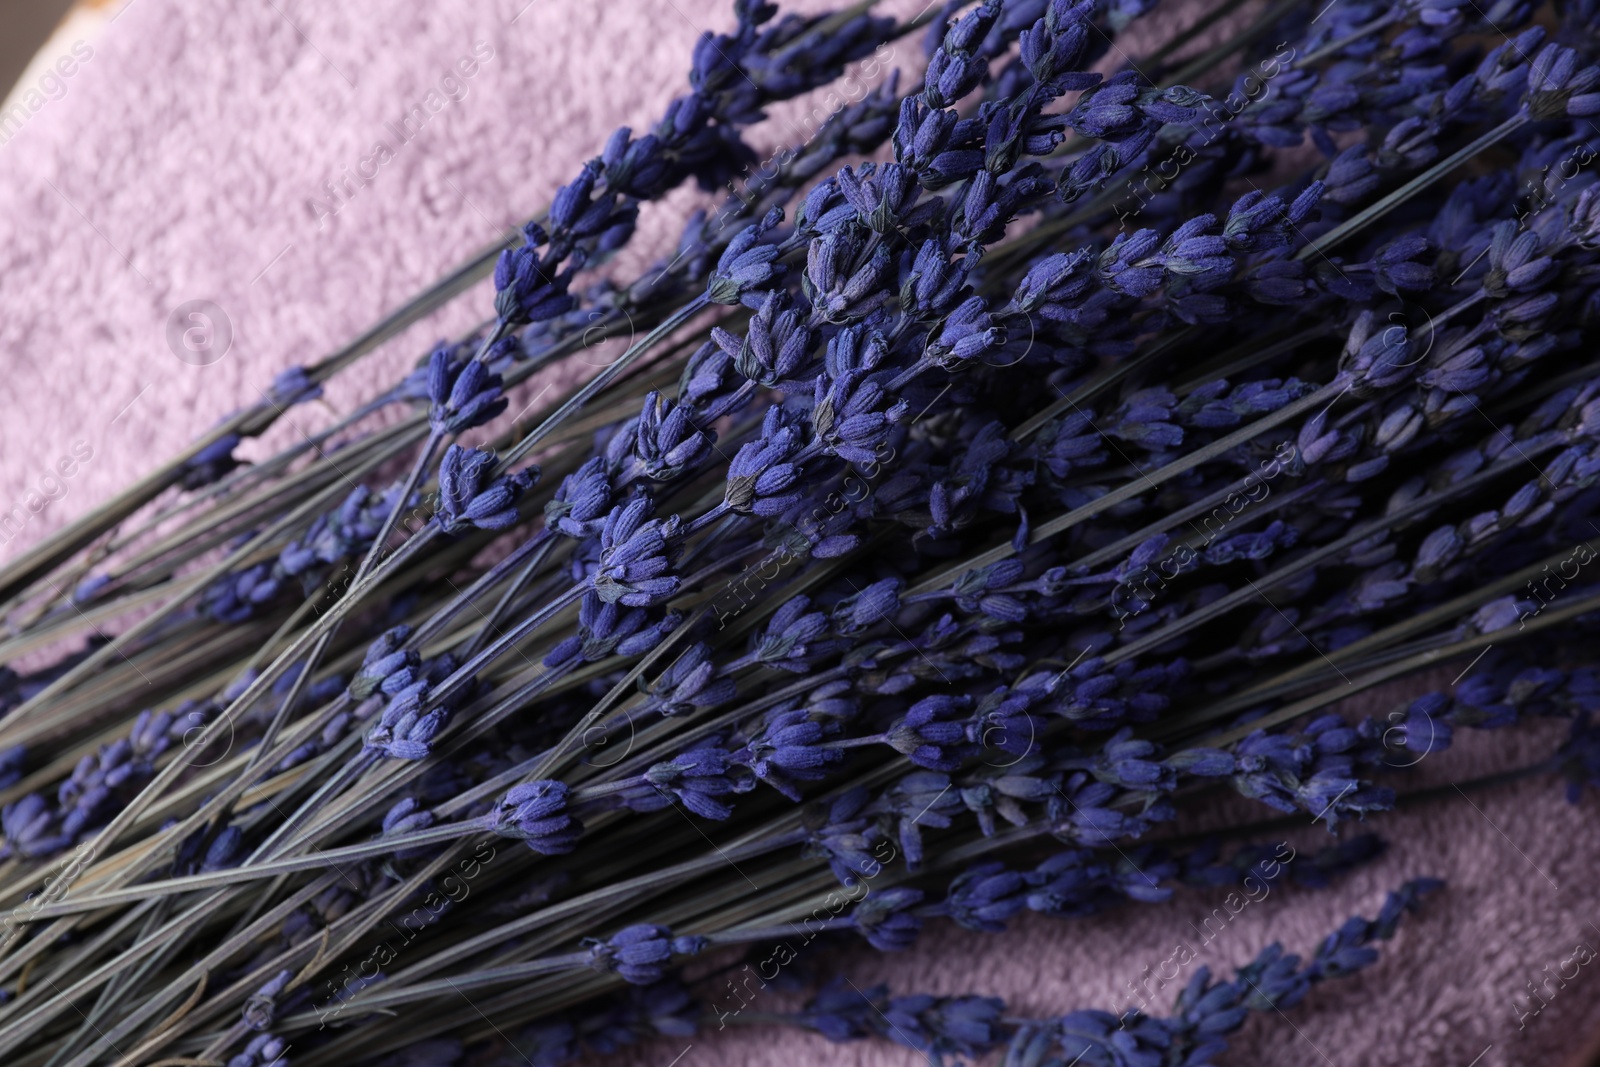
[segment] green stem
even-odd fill
[[[604,369],[569,398],[500,459],[499,469],[506,469],[527,455],[552,431],[658,344],[710,305],[709,299],[702,294],[671,315],[615,362]]]
[[[1528,118],[1520,112],[1477,138],[1336,227],[1307,244],[1294,256],[1299,261],[1321,254],[1411,198],[1465,162],[1527,124]]]
[[[1067,513],[1033,528],[1028,545],[1038,544],[1125,501],[1156,488],[1166,481],[1207,462],[1320,405],[1332,405],[1349,389],[1341,386],[1337,377],[1333,382],[1191,453]],[[1015,548],[1008,542],[936,573],[907,590],[905,595],[912,596],[942,588],[965,572],[1003,560],[1015,554]]]

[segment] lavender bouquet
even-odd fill
[[[988,1056],[1011,1067],[1209,1065],[1250,1013],[1288,1009],[1323,981],[1360,971],[1440,882],[1415,879],[1298,956],[1275,944],[1230,976],[1197,967],[1175,1000],[1147,982],[1127,1001],[1021,1016],[994,997],[860,987],[840,971],[840,944],[903,950],[931,923],[998,934],[1022,912],[1079,920],[1122,905],[1160,906],[1181,885],[1326,884],[1384,847],[1349,825],[1397,806],[1407,771],[1454,734],[1566,716],[1569,740],[1527,772],[1563,772],[1572,798],[1600,777],[1599,680],[1592,653],[1600,590],[1585,572],[1600,505],[1600,372],[1583,347],[1600,309],[1600,193],[1587,166],[1600,150],[1600,51],[1587,4],[1283,3],[1252,11],[1224,45],[1178,60],[1232,2],[1138,58],[1115,43],[1134,21],[1163,23],[1157,0],[984,0],[895,21],[858,6],[806,18],[735,0],[728,33],[704,35],[690,60],[689,87],[646,133],[620,128],[507,249],[480,256],[327,360],[282,372],[264,395],[145,481],[0,572],[8,625],[0,674],[0,1057],[26,1067],[566,1064],[654,1037],[753,1024],[899,1042],[940,1065]],[[244,464],[235,450],[492,265],[494,306],[470,335],[443,341],[363,405],[266,460]],[[762,161],[746,138],[771,105],[822,89],[866,65],[881,80],[800,142]],[[688,217],[674,253],[640,273],[619,267],[642,208],[693,181],[714,205]],[[1358,722],[1332,709],[1346,695],[1458,662],[1466,680]],[[561,365],[583,373],[531,420],[505,418],[510,390]],[[1339,833],[1291,867],[1270,843],[1283,815]],[[1185,816],[1266,806],[1205,840],[1184,831]],[[921,39],[919,62],[880,73],[889,44]],[[598,370],[584,356],[597,337],[633,339]]]

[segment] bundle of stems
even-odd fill
[[[1569,740],[1526,773],[1565,772],[1573,796],[1600,774],[1593,655],[1600,586],[1585,576],[1600,497],[1600,371],[1585,342],[1600,303],[1600,195],[1592,188],[1600,75],[1582,13],[1559,5],[1222,4],[1142,57],[1115,43],[1134,21],[1165,25],[1156,0],[988,0],[896,21],[856,7],[807,18],[736,0],[731,31],[697,43],[687,90],[643,136],[619,129],[506,250],[475,258],[338,353],[275,378],[266,400],[0,575],[6,617],[0,697],[1,1056],[23,1066],[556,1063],[708,1024],[794,1024],[839,1040],[878,1035],[943,1060],[999,1052],[1007,1064],[1209,1064],[1250,1010],[1286,1009],[1322,980],[1360,970],[1436,882],[1413,881],[1300,960],[1273,946],[1229,981],[1199,968],[1181,991],[1037,1020],[995,1001],[823,984],[797,1011],[744,997],[815,972],[844,939],[900,950],[932,922],[998,933],[1023,910],[1071,919],[1197,887],[1286,878],[1317,887],[1382,851],[1377,837],[1345,834],[1313,855],[1284,858],[1260,819],[1201,842],[1166,824],[1241,796],[1333,832],[1397,804],[1396,777],[1450,744],[1453,731],[1569,716]],[[320,432],[250,465],[233,451],[411,321],[459,294],[493,262],[494,312]],[[675,253],[635,277],[615,265],[641,208],[692,179],[727,197],[690,217]],[[825,89],[848,73],[882,80],[763,163],[746,141],[772,103]],[[1329,710],[1350,695],[1447,664],[1468,667],[1456,685],[1359,722]],[[563,367],[574,384],[531,417],[505,421],[508,389]],[[1209,25],[1244,18],[1225,44],[1179,61]],[[621,336],[626,351],[597,369],[592,345]]]

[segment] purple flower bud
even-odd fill
[[[505,793],[488,816],[487,828],[498,835],[524,840],[532,850],[543,855],[562,855],[572,851],[583,832],[583,823],[568,813],[571,792],[564,783],[552,780],[541,780],[516,786]]]
[[[241,1022],[248,1029],[259,1032],[268,1030],[274,1020],[277,1008],[276,1000],[283,992],[293,977],[293,972],[283,969],[276,976],[260,987],[248,999],[242,1010]]]
[[[759,307],[766,294],[762,291],[783,276],[786,267],[778,260],[780,250],[777,244],[763,243],[764,236],[782,221],[783,212],[775,207],[758,223],[744,229],[727,245],[708,281],[707,296],[713,303],[726,304],[744,303],[748,306]]]
[[[495,267],[496,310],[502,322],[514,326],[556,318],[570,309],[574,302],[567,289],[582,260],[582,255],[575,255],[564,271],[556,271],[561,258],[554,249],[542,254],[537,250],[546,244],[547,236],[541,227],[531,221],[523,228],[524,244],[517,248],[502,251]]]
[[[538,468],[532,467],[507,476],[489,478],[497,463],[495,454],[489,451],[463,448],[452,443],[442,458],[439,475],[439,502],[436,518],[444,532],[457,535],[470,529],[499,530],[514,525],[519,519],[516,503],[537,478]]]
[[[811,602],[808,596],[795,596],[773,613],[761,635],[754,642],[754,659],[767,666],[800,673],[810,670],[812,659],[827,654],[837,646],[826,638],[829,631],[829,616],[823,611],[810,611]]]
[[[613,971],[630,983],[637,985],[649,985],[662,980],[673,956],[692,956],[702,951],[708,942],[702,937],[674,937],[667,928],[646,924],[639,924],[624,929],[606,940],[586,939],[583,943],[590,951],[592,967],[604,971]]]
[[[322,385],[311,378],[303,366],[292,366],[276,375],[266,394],[270,403],[277,408],[284,409],[298,404],[315,400],[323,395]]]
[[[1041,83],[1051,83],[1065,75],[1076,73],[1088,57],[1093,4],[1087,3],[1069,3],[1058,0],[1047,5],[1045,17],[1037,21],[1022,34],[1020,58],[1030,73]],[[1063,88],[1072,89],[1088,87],[1070,82]]]
[[[845,166],[838,174],[839,191],[864,225],[875,232],[886,235],[914,222],[913,209],[920,191],[916,173],[908,167],[894,163],[885,164],[865,163],[855,167]]]
[[[784,514],[800,501],[801,494],[790,491],[800,479],[802,468],[789,460],[801,452],[802,442],[798,429],[784,425],[780,408],[769,408],[763,422],[761,436],[741,447],[729,464],[724,500],[729,509],[738,514],[772,517]]]
[[[795,709],[771,715],[765,726],[734,759],[750,768],[756,776],[797,802],[802,798],[796,783],[820,781],[825,777],[828,769],[842,760],[844,753],[840,750],[820,746],[840,732],[837,722],[813,720],[804,709]]]
[[[652,391],[646,395],[639,416],[615,432],[607,449],[607,461],[620,483],[631,482],[641,477],[659,481],[670,481],[700,466],[712,449],[715,435],[703,432],[696,427],[692,409]]]
[[[631,607],[645,607],[669,598],[676,593],[680,580],[671,573],[672,561],[678,550],[679,521],[676,515],[666,520],[645,517],[651,513],[651,501],[641,496],[624,505],[613,508],[601,531],[600,563],[591,580],[594,591],[605,603],[619,603]]]
[[[688,809],[701,817],[721,821],[731,817],[733,808],[718,798],[747,792],[754,788],[756,778],[749,768],[736,762],[732,755],[713,743],[680,754],[675,760],[652,765],[641,778],[645,787],[653,791],[659,799],[669,802],[675,797]],[[638,810],[655,810],[659,801],[643,802],[641,798],[623,794],[624,802]]]
[[[350,695],[357,701],[363,700],[383,686],[387,679],[401,671],[414,670],[420,662],[417,652],[402,649],[411,633],[411,627],[402,625],[386,631],[368,647],[361,667],[349,684]]]
[[[1001,0],[986,0],[978,8],[970,12],[946,31],[939,49],[930,58],[924,81],[923,100],[929,108],[947,108],[975,89],[988,70],[988,59],[977,51],[977,47],[1001,15]]]
[[[430,754],[433,739],[446,723],[449,713],[445,707],[423,712],[428,697],[429,687],[428,681],[418,681],[396,694],[384,709],[379,721],[368,730],[365,739],[365,748],[391,758],[410,760],[424,759]]]
[[[972,697],[934,694],[916,702],[901,720],[886,736],[886,742],[919,766],[933,770],[950,772],[958,769],[965,758],[975,752],[977,747],[969,741],[965,721],[971,713]]]
[[[899,578],[888,578],[872,584],[865,589],[839,602],[831,612],[832,629],[841,636],[849,637],[858,635],[882,620],[893,616],[900,608],[899,594],[905,583]]]
[[[1600,86],[1600,68],[1593,65],[1580,66],[1580,56],[1575,50],[1549,43],[1534,58],[1527,73],[1527,92],[1524,103],[1530,115],[1539,120],[1584,116],[1600,112],[1600,96],[1595,92]]]
[[[786,291],[780,289],[767,293],[747,327],[745,336],[741,338],[719,327],[712,328],[712,338],[733,361],[740,374],[756,383],[772,386],[793,378],[810,359],[813,334],[806,324],[806,317],[792,305],[792,299]]]
[[[845,371],[839,375],[820,375],[816,383],[812,422],[815,434],[827,447],[828,453],[850,462],[865,465],[875,463],[887,443],[890,427],[908,417],[910,406],[905,400],[892,398],[880,383],[863,371]]]
[[[242,441],[238,433],[227,433],[184,462],[181,480],[182,487],[189,490],[200,489],[217,481],[238,466],[240,461],[233,457],[232,452]]]
[[[821,317],[828,322],[840,323],[860,318],[866,309],[878,300],[880,283],[887,274],[892,261],[890,246],[880,242],[869,243],[846,231],[836,231],[816,237],[809,243],[807,267],[801,278],[803,291]]]
[[[1006,341],[1005,330],[987,310],[983,297],[973,296],[961,304],[944,322],[936,338],[928,343],[923,356],[930,362],[941,367],[953,367],[965,362],[980,359]]]

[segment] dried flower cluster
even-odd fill
[[[1198,967],[1175,1000],[1020,1019],[986,996],[897,995],[811,977],[829,963],[791,946],[858,938],[892,952],[936,921],[997,933],[1023,911],[1070,919],[1248,875],[1273,854],[1262,826],[1236,826],[1237,845],[1183,843],[1168,822],[1230,794],[1335,830],[1395,805],[1407,770],[1465,728],[1502,729],[1536,716],[1570,716],[1571,738],[1536,769],[1564,771],[1573,797],[1600,778],[1600,677],[1585,651],[1600,613],[1600,584],[1582,570],[1600,501],[1600,373],[1583,341],[1600,314],[1600,193],[1594,178],[1600,74],[1586,5],[1365,2],[1261,7],[1248,31],[1184,66],[1185,32],[1136,65],[1111,42],[1134,20],[1162,22],[1156,0],[983,0],[901,23],[858,8],[807,18],[736,0],[733,30],[698,42],[688,83],[649,131],[618,130],[493,266],[493,315],[315,437],[251,465],[233,451],[357,360],[352,351],[278,376],[264,405],[237,414],[133,494],[0,572],[9,659],[53,649],[49,668],[0,672],[0,879],[10,908],[0,949],[0,1058],[36,1067],[163,1061],[247,1067],[552,1065],[712,1024],[791,1024],[843,1041],[875,1034],[947,1064],[997,1051],[1009,1067],[1208,1065],[1249,1012],[1293,1006],[1318,982],[1362,969],[1436,881],[1412,881],[1300,959],[1273,945],[1228,981]],[[924,62],[843,108],[769,174],[746,139],[770,104],[828,86],[852,64],[927,26]],[[674,254],[634,278],[612,267],[642,206],[690,182],[733,195],[689,219]],[[506,425],[509,389],[637,323],[634,343],[528,425]],[[1329,709],[1345,695],[1456,658],[1474,669],[1457,685],[1359,723]],[[1349,836],[1283,869],[1297,883],[1319,886],[1382,850],[1374,837]],[[719,984],[754,962],[765,986],[809,987],[803,1008],[731,1006]]]

